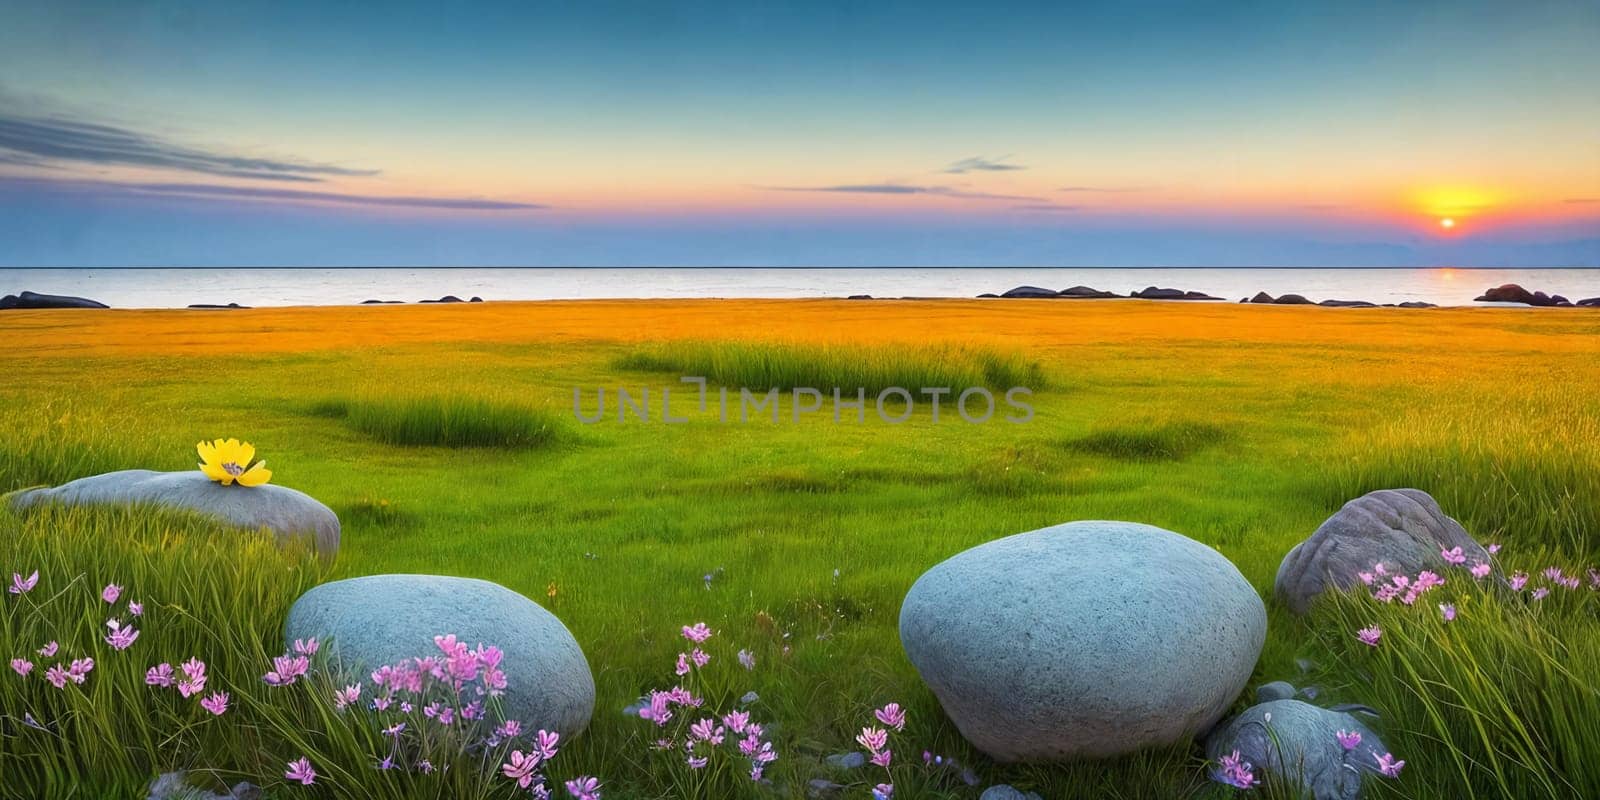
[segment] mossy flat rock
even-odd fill
[[[272,484],[254,487],[224,486],[211,480],[197,470],[166,472],[137,469],[112,472],[79,479],[54,487],[21,490],[6,496],[13,507],[19,510],[43,504],[70,506],[111,505],[131,506],[146,505],[191,511],[215,517],[240,528],[271,530],[281,541],[304,536],[310,537],[318,555],[330,562],[338,552],[341,529],[337,515],[330,508],[303,492]]]
[[[898,626],[906,653],[966,739],[996,760],[1011,762],[1109,757],[1186,740],[1211,727],[1235,701],[1250,677],[1266,638],[1266,614],[1261,598],[1230,561],[1210,547],[1159,527],[1127,522],[1089,521],[1059,525],[986,543],[942,562],[917,579],[904,601]]]
[[[319,585],[306,592],[291,607],[286,625],[285,641],[317,637],[346,671],[365,682],[372,669],[407,659],[439,654],[433,637],[452,634],[471,647],[493,645],[505,653],[501,666],[509,684],[501,701],[505,718],[516,719],[528,730],[541,728],[559,732],[563,737],[576,736],[589,724],[595,701],[595,684],[585,655],[561,620],[527,597],[490,581],[434,575],[391,574],[353,578]]]

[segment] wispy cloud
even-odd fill
[[[378,174],[378,170],[363,170],[297,160],[260,158],[188,146],[122,127],[60,115],[30,116],[0,112],[0,158],[12,164],[34,162],[129,166],[165,169],[223,177],[296,182],[320,182],[327,177],[370,176]]]
[[[1064,193],[1122,193],[1148,191],[1148,187],[1128,187],[1106,186],[1075,185],[1060,187],[1056,191]]]
[[[993,159],[979,156],[958,160],[941,171],[951,174],[962,174],[978,171],[984,172],[1013,171],[1026,169],[1026,166],[1004,163],[1009,156],[1003,156]]]
[[[473,198],[365,195],[275,188],[183,183],[125,183],[85,180],[46,180],[11,178],[0,178],[0,186],[12,185],[72,191],[85,191],[117,196],[146,196],[155,195],[179,198],[219,198],[245,200],[334,203],[357,206],[480,211],[528,211],[546,209],[546,205],[531,203]]]
[[[937,185],[921,185],[894,183],[877,183],[873,184],[848,184],[808,187],[786,186],[760,187],[773,191],[897,195],[927,195],[967,199],[1031,201],[1042,199],[1031,196],[999,194],[973,191],[957,187]]]
[[[1012,210],[1035,212],[1075,212],[1081,210],[1083,206],[1059,204],[1040,203],[1038,204],[1026,204],[1013,206]]]

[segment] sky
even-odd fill
[[[0,2],[0,266],[1600,266],[1600,2],[1571,2],[1068,2],[504,3],[194,2]]]

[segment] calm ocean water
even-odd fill
[[[1124,294],[1150,285],[1200,291],[1235,301],[1263,290],[1274,296],[1293,291],[1313,299],[1365,300],[1378,303],[1424,301],[1444,305],[1469,305],[1485,288],[1511,282],[1576,299],[1600,296],[1600,269],[1159,269],[1027,268],[875,269],[580,268],[432,269],[385,268],[381,269],[0,269],[0,294],[29,289],[37,292],[86,296],[117,307],[162,308],[204,303],[274,306],[355,304],[367,299],[417,300],[451,294],[466,299],[475,295],[488,300],[578,299],[583,298],[835,297],[866,293],[878,297],[968,297],[1029,284],[1058,290],[1080,284]]]

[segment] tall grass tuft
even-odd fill
[[[550,446],[560,440],[562,430],[555,417],[541,410],[469,397],[448,396],[444,397],[349,400],[345,399],[324,400],[311,406],[310,414],[339,419],[353,429],[385,443],[404,446],[479,447],[522,449]]]
[[[192,460],[159,445],[153,436],[139,433],[143,428],[137,415],[120,416],[104,409],[116,404],[90,406],[60,401],[42,406],[4,405],[0,417],[0,493],[30,486],[58,484],[87,475],[130,468],[181,468],[193,465]]]
[[[1575,558],[1586,558],[1600,552],[1595,532],[1600,530],[1600,441],[1600,395],[1587,386],[1553,383],[1530,392],[1478,393],[1455,399],[1449,407],[1406,416],[1372,432],[1364,432],[1331,456],[1315,478],[1315,496],[1331,508],[1371,490],[1411,486],[1428,492],[1481,540],[1497,539],[1522,545],[1555,547]]]
[[[1067,441],[1064,446],[1077,452],[1131,461],[1180,460],[1205,447],[1223,440],[1227,433],[1226,429],[1213,424],[1186,420],[1140,423],[1126,423],[1096,428],[1080,438]]]
[[[1047,383],[1042,365],[1016,354],[987,349],[950,347],[873,347],[777,344],[734,342],[674,342],[626,353],[611,364],[617,369],[665,373],[706,378],[711,384],[766,389],[819,388],[864,389],[871,395],[895,386],[915,392],[921,387],[949,387],[957,391],[971,387],[985,387],[1002,391],[1019,386],[1037,390]]]
[[[25,679],[8,667],[0,680],[0,757],[6,775],[0,797],[140,796],[155,774],[178,769],[203,770],[218,768],[256,780],[281,770],[270,732],[211,715],[197,706],[198,696],[181,703],[173,691],[156,692],[144,684],[145,669],[163,660],[174,665],[195,656],[208,663],[211,689],[233,692],[236,706],[244,702],[239,689],[258,684],[269,654],[280,650],[283,618],[295,598],[317,581],[319,566],[310,548],[281,551],[270,534],[235,531],[193,516],[124,510],[44,507],[20,517],[0,509],[0,540],[6,541],[0,576],[40,574],[34,590],[0,600],[0,641],[6,644],[5,661],[25,656],[37,664]],[[56,688],[43,678],[49,665],[91,656],[96,664],[83,684]],[[130,648],[116,652],[104,639],[109,617],[135,625],[141,633]],[[102,587],[114,583],[124,588],[118,603],[101,600]],[[51,641],[59,642],[55,656],[45,657],[37,651]],[[143,603],[142,616],[132,616],[127,603]]]
[[[1500,554],[1535,576],[1523,592],[1514,592],[1494,578],[1475,582],[1463,568],[1445,572],[1446,584],[1412,606],[1379,602],[1361,591],[1322,599],[1309,619],[1316,661],[1326,667],[1321,680],[1382,713],[1379,727],[1388,749],[1408,763],[1400,781],[1373,780],[1382,797],[1449,797],[1568,798],[1600,796],[1600,672],[1600,593],[1591,584],[1572,589],[1551,584],[1537,574],[1553,560],[1543,552],[1507,552]],[[1355,631],[1370,625],[1380,626],[1383,635],[1375,648],[1357,641]],[[1456,606],[1455,620],[1446,622],[1438,606],[1443,602]],[[1551,592],[1541,601],[1532,595],[1538,585]]]

